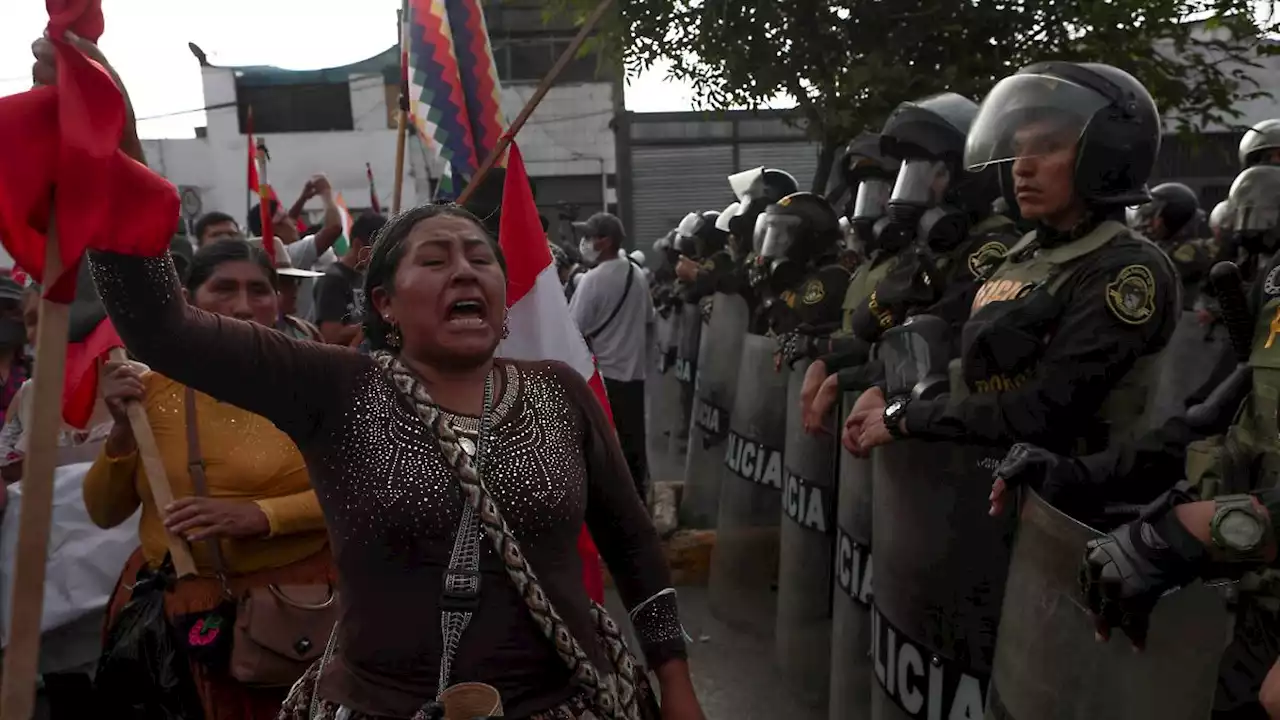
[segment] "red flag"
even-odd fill
[[[99,364],[113,348],[125,347],[112,325],[101,302],[87,265],[82,265],[77,278],[74,300],[70,308],[69,334],[64,375],[64,387],[62,401],[62,415],[65,422],[72,427],[86,430],[98,399]]]
[[[64,38],[69,30],[88,41],[96,41],[104,29],[100,0],[46,0],[50,18],[47,34],[56,49],[58,61],[58,87],[41,87],[0,99],[0,204],[0,240],[18,264],[44,285],[47,298],[68,304],[74,296],[76,272],[85,249],[91,248],[154,257],[166,251],[179,217],[179,200],[174,186],[118,150],[126,120],[124,98],[109,74]],[[44,251],[49,225],[56,212],[62,271],[58,277],[45,278]]]
[[[500,227],[500,243],[508,265],[508,283],[507,296],[510,335],[499,348],[499,355],[515,359],[538,360],[552,359],[562,361],[574,368],[587,380],[611,424],[611,412],[601,377],[596,370],[594,359],[570,315],[558,274],[541,223],[519,150],[513,141],[510,147],[502,201],[503,218]],[[584,571],[584,584],[590,596],[598,602],[603,602],[603,579],[597,551],[585,527],[578,540]]]
[[[374,213],[380,213],[382,212],[376,189],[373,172],[370,164],[366,162],[366,169],[370,194],[370,206]]]

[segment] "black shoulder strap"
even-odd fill
[[[622,308],[629,294],[633,282],[635,271],[635,265],[628,259],[628,272],[623,294],[611,313],[605,321],[593,332],[584,337],[589,343],[597,337],[612,323]]]

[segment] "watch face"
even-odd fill
[[[1219,522],[1218,532],[1231,549],[1243,551],[1250,551],[1257,547],[1262,540],[1264,531],[1259,520],[1245,510],[1227,510]]]
[[[895,419],[905,410],[906,402],[903,398],[892,400],[886,408],[885,414],[886,418]]]

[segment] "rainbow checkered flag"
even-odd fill
[[[419,135],[447,169],[436,192],[437,198],[454,196],[462,184],[469,181],[485,158],[497,144],[506,127],[500,107],[500,87],[480,0],[406,0],[404,41],[408,49],[402,55],[409,86],[410,111]]]

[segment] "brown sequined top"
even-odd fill
[[[435,696],[441,640],[439,598],[460,512],[458,481],[447,471],[436,440],[371,358],[342,347],[297,341],[269,328],[199,311],[183,302],[170,261],[93,253],[94,277],[114,325],[133,355],[164,375],[271,420],[295,441],[304,456],[324,512],[339,573],[343,610],[337,651],[321,682],[321,696],[367,714],[405,718]],[[625,605],[632,609],[671,584],[658,537],[637,494],[610,424],[582,377],[564,364],[499,361],[504,380],[491,417],[484,478],[552,600],[597,667],[608,667],[595,638],[575,543],[584,519],[609,567]],[[533,621],[487,541],[483,543],[481,604],[460,644],[452,682],[482,681],[499,688],[508,716],[519,717],[553,706],[577,693],[562,662]],[[645,604],[633,621],[649,663],[655,666],[686,653],[672,594]],[[454,418],[464,435],[476,433],[476,418]]]

